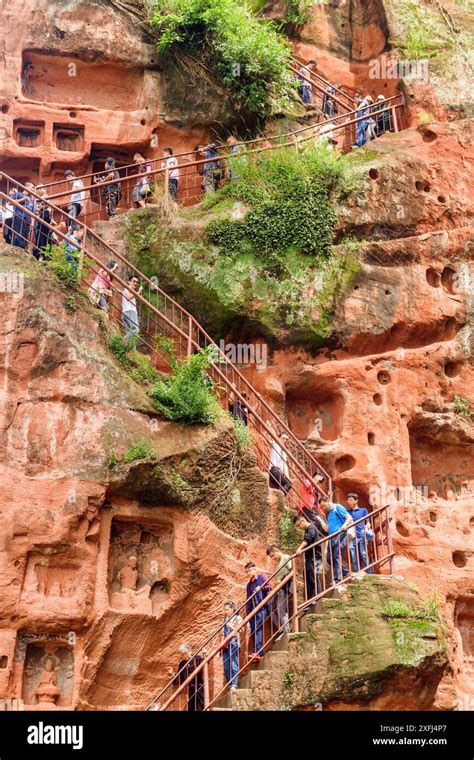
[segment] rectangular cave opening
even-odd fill
[[[81,152],[84,148],[84,126],[75,126],[55,124],[53,126],[53,141],[58,150],[72,152]]]
[[[15,120],[13,124],[13,134],[15,142],[21,147],[28,148],[35,148],[40,146],[44,140],[44,134],[45,122],[41,121],[37,121]]]
[[[85,61],[80,56],[71,54],[52,54],[47,51],[24,49],[22,56],[21,81],[22,93],[26,98],[44,103],[64,104],[74,106],[91,105],[104,110],[134,111],[145,107],[144,72],[143,68],[126,66],[120,63]],[[97,51],[97,57],[103,59],[102,51]]]
[[[173,526],[169,523],[117,516],[112,519],[108,560],[108,587],[110,608],[123,609],[158,616],[168,601],[171,581],[173,573],[173,555],[174,535]]]
[[[0,669],[6,669],[8,666],[8,656],[6,655],[0,655]]]
[[[474,467],[469,446],[429,437],[426,433],[415,428],[409,428],[412,486],[427,498],[430,492],[435,492],[441,498],[450,500],[464,497],[474,493]]]

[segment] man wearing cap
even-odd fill
[[[355,525],[356,535],[352,542],[355,549],[355,565],[354,570],[359,571],[359,566],[358,559],[360,559],[361,568],[366,568],[368,563],[367,556],[367,541],[373,539],[373,533],[371,529],[369,520],[364,520]],[[351,492],[346,495],[346,508],[354,522],[368,515],[368,510],[359,506],[358,501],[358,493]],[[366,569],[366,573],[373,573],[372,569]]]

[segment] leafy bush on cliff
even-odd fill
[[[287,66],[290,51],[269,22],[258,21],[250,12],[246,5],[236,0],[162,0],[155,6],[151,24],[160,32],[156,48],[162,53],[173,52],[180,49],[207,65],[240,104],[249,111],[262,115],[270,113],[276,104],[282,105],[286,101],[288,89],[293,84]]]
[[[336,213],[330,200],[330,193],[344,182],[344,166],[339,157],[321,146],[309,145],[302,151],[297,153],[284,148],[236,159],[234,166],[235,179],[216,194],[217,197],[204,201],[209,205],[226,196],[247,204],[251,207],[244,219],[219,218],[207,224],[207,232],[210,240],[221,248],[223,254],[234,257],[248,253],[252,253],[267,264],[269,269],[279,273],[285,270],[285,263],[289,254],[298,254],[326,258],[330,253],[336,219]]]
[[[175,359],[173,363],[173,370],[170,376],[163,380],[158,380],[150,391],[150,395],[156,407],[167,420],[180,421],[190,424],[197,424],[201,423],[210,425],[215,422],[221,410],[218,402],[212,394],[212,382],[206,372],[210,365],[210,355],[207,350],[197,354],[192,355],[183,360]]]

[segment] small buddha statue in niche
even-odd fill
[[[136,557],[132,556],[127,561],[127,562],[118,573],[118,578],[120,585],[122,591],[129,590],[136,591],[138,580],[138,561]]]
[[[54,660],[50,657],[46,657],[44,661],[44,669],[35,692],[35,696],[37,697],[39,703],[50,703],[54,704],[60,695],[60,690],[57,685],[56,676],[54,670]]]

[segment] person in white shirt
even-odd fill
[[[80,178],[76,178],[76,174],[71,170],[65,171],[65,179],[72,182],[72,191],[69,202],[68,209],[68,213],[75,220],[80,214],[84,206],[85,194],[85,187],[83,182]],[[78,228],[78,226],[75,221],[72,221],[69,229],[74,230]]]
[[[5,201],[3,208],[3,235],[4,239],[7,244],[11,244],[12,236],[12,225],[14,209],[14,205]],[[12,187],[9,192],[9,195],[14,195],[15,191]]]
[[[168,186],[170,195],[175,202],[177,202],[177,197],[180,174],[176,157],[174,157],[172,148],[168,147],[163,150],[163,156],[164,160],[161,164],[161,168],[169,168],[169,179]]]
[[[286,495],[292,487],[291,481],[289,477],[288,464],[288,457],[286,451],[284,451],[278,442],[274,441],[271,446],[270,453],[269,482],[270,487],[279,489]],[[287,439],[287,435],[281,431],[279,438],[284,446]]]
[[[139,287],[139,279],[133,274],[128,280],[128,286],[123,289],[122,294],[121,320],[125,330],[125,340],[128,340],[139,333],[139,320],[136,299],[136,294],[140,294],[142,290],[142,286]]]

